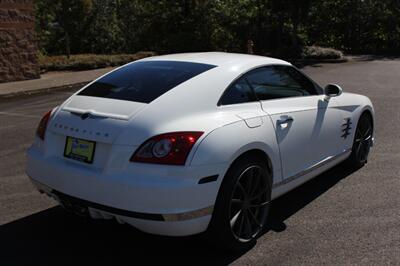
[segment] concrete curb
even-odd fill
[[[53,91],[57,91],[71,89],[78,89],[84,85],[92,81],[114,69],[115,68],[104,68],[95,70],[72,72],[50,72],[42,75],[40,79],[36,79],[30,80],[5,83],[0,83],[0,99],[4,98],[8,98],[26,95],[30,95],[44,93],[50,93]]]
[[[0,95],[0,100],[8,99],[21,96],[25,96],[38,95],[46,93],[56,92],[57,91],[68,90],[77,89],[89,83],[90,82],[82,82],[78,83],[66,85],[54,87],[50,87],[41,89],[36,89],[28,90],[24,91],[12,92],[5,94]]]
[[[290,59],[286,60],[288,61],[295,65],[300,66],[304,66],[316,64],[326,64],[345,63],[351,61],[349,58],[345,57],[338,59]]]

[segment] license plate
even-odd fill
[[[69,137],[66,138],[66,143],[64,152],[64,156],[75,160],[91,164],[93,162],[96,143],[96,142],[76,138],[67,136]]]

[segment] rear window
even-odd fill
[[[149,103],[168,91],[182,83],[202,73],[215,67],[214,65],[186,62],[174,61],[144,61],[134,63],[121,68],[105,76],[81,91],[78,95],[98,97],[146,103]]]

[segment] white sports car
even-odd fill
[[[265,225],[271,201],[346,159],[350,166],[360,167],[365,164],[373,141],[374,111],[370,100],[364,96],[343,92],[339,85],[331,84],[323,89],[288,62],[259,56],[211,52],[168,55],[143,59],[123,66],[103,76],[84,87],[59,106],[46,113],[38,127],[35,142],[28,150],[27,173],[39,190],[53,197],[65,208],[93,218],[115,218],[118,222],[130,224],[143,231],[160,235],[181,236],[207,232],[214,242],[231,249],[245,248],[254,241]]]

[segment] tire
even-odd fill
[[[367,163],[368,159],[369,152],[372,145],[373,131],[373,123],[371,115],[368,113],[364,112],[360,117],[358,122],[357,127],[353,141],[352,152],[349,158],[347,159],[346,164],[351,167],[359,168],[363,166]]]
[[[254,245],[258,235],[262,232],[266,222],[270,206],[271,196],[271,177],[268,171],[267,162],[257,156],[249,155],[237,160],[230,168],[225,176],[220,188],[214,209],[213,215],[207,232],[209,241],[215,246],[221,249],[232,251],[240,251],[248,249]]]

